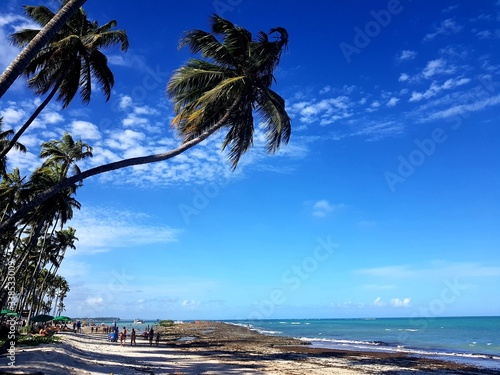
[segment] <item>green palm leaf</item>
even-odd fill
[[[255,40],[250,32],[217,15],[211,17],[211,32],[193,30],[186,33],[180,42],[180,47],[188,46],[192,53],[201,55],[202,59],[191,59],[182,67],[175,71],[167,86],[167,94],[173,99],[175,115],[172,124],[183,138],[187,142],[214,130],[215,125],[228,129],[222,145],[223,150],[227,149],[230,162],[235,169],[241,157],[253,145],[254,125],[254,110],[263,121],[267,139],[267,152],[276,152],[281,144],[289,141],[291,130],[291,121],[285,110],[285,101],[270,88],[274,81],[274,72],[287,45],[289,35],[284,28],[275,28],[268,34],[259,31]]]

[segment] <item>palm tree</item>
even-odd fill
[[[10,144],[9,137],[15,132],[11,129],[4,131],[2,130],[3,124],[3,119],[4,118],[0,117],[0,154],[3,155],[3,150],[7,148]],[[7,160],[6,156],[0,156],[0,176],[6,178],[6,168]],[[20,151],[24,153],[27,151],[25,146],[18,142],[13,142],[15,143],[11,146]]]
[[[57,100],[63,102],[63,109],[67,107],[79,90],[82,101],[87,104],[91,101],[92,81],[97,82],[105,97],[106,101],[109,100],[114,82],[114,76],[107,64],[107,59],[100,49],[119,44],[122,51],[127,51],[129,44],[125,30],[111,30],[118,24],[114,19],[100,27],[97,22],[90,22],[84,10],[80,8],[55,35],[47,45],[43,47],[29,63],[24,71],[24,75],[28,77],[28,87],[35,89],[36,95],[48,95],[32,115],[13,137],[9,145],[1,151],[0,157],[4,156],[54,96],[58,92]],[[45,26],[56,15],[45,6],[26,6],[25,10],[28,16],[41,26]],[[26,45],[37,36],[40,30],[30,29],[25,29],[12,34],[11,39],[15,45],[22,47]],[[63,7],[70,0],[62,0]]]
[[[36,196],[0,225],[0,231],[13,226],[29,212],[60,191],[89,177],[117,169],[167,160],[178,155],[204,140],[223,127],[228,128],[223,147],[229,147],[229,159],[235,168],[241,156],[252,144],[254,123],[253,116],[254,111],[263,119],[267,136],[267,152],[275,152],[280,146],[281,142],[288,142],[291,131],[291,121],[286,112],[284,100],[270,88],[274,80],[274,71],[280,61],[282,50],[287,47],[288,35],[284,28],[275,28],[268,34],[261,31],[255,41],[248,31],[214,14],[212,18],[212,33],[196,30],[187,33],[181,41],[181,46],[188,44],[194,53],[200,52],[209,60],[192,59],[183,67],[176,71],[167,86],[167,93],[174,100],[176,115],[172,123],[184,137],[182,144],[174,150],[159,154],[127,159],[99,166],[69,177]],[[271,41],[269,36],[276,36]]]
[[[88,157],[92,157],[92,147],[80,140],[75,142],[69,133],[65,132],[61,140],[54,140],[42,143],[42,149],[40,153],[40,158],[49,158],[46,163],[55,163],[61,165],[61,178],[65,178],[69,170],[70,166],[72,166],[74,174],[82,173],[76,162]]]
[[[59,11],[31,41],[11,63],[0,77],[0,99],[14,82],[22,73],[31,60],[32,60],[41,48],[46,45],[49,41],[66,22],[70,18],[74,12],[84,4],[87,0],[69,0]]]
[[[215,15],[211,19],[211,33],[200,30],[189,31],[181,40],[181,46],[188,45],[193,53],[200,53],[204,59],[192,59],[184,66],[176,71],[167,86],[167,92],[174,102],[174,109],[177,115],[172,123],[187,142],[213,130],[215,125],[228,128],[222,148],[229,147],[229,158],[235,169],[242,154],[248,150],[253,141],[254,122],[253,113],[257,112],[264,124],[267,135],[268,151],[273,152],[279,148],[281,141],[288,142],[291,131],[291,122],[285,110],[285,101],[270,88],[274,80],[274,71],[278,64],[283,50],[287,46],[288,34],[284,28],[273,28],[269,35],[263,32],[258,33],[257,40],[252,40],[252,35],[246,29],[236,26],[227,20]],[[269,36],[278,35],[273,42],[269,42]],[[228,109],[232,107],[235,102],[236,106],[228,113]],[[222,37],[221,42],[216,36]],[[227,114],[227,118],[221,119]]]

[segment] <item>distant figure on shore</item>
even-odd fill
[[[156,341],[156,346],[160,345],[159,344],[160,338],[160,334],[158,331],[156,334],[156,338],[155,343]]]
[[[91,333],[94,333],[94,328],[92,325],[91,329]]]
[[[120,335],[120,344],[122,347],[125,342],[126,344],[126,338],[127,332],[126,327],[123,327],[123,329]]]
[[[131,335],[131,341],[130,345],[133,346],[131,345],[136,345],[136,332],[134,328],[132,328]]]
[[[81,333],[81,322],[79,321],[77,321],[76,328],[77,328],[77,332],[80,333]]]
[[[152,326],[149,331],[149,340],[150,346],[152,346],[154,335],[154,331]]]

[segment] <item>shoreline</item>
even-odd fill
[[[357,375],[366,374],[423,374],[472,374],[500,375],[500,370],[483,368],[447,361],[426,358],[400,353],[353,351],[313,347],[295,338],[264,335],[248,328],[226,323],[208,321],[177,324],[172,327],[160,327],[161,339],[159,346],[151,346],[147,340],[137,336],[137,346],[131,346],[129,337],[125,346],[107,340],[104,333],[90,333],[89,327],[85,327],[83,333],[58,333],[62,343],[17,348],[15,367],[8,367],[5,356],[0,357],[0,374],[74,375],[89,374],[94,375],[115,374],[174,374],[178,375],[211,374],[306,374],[310,375],[331,374]]]

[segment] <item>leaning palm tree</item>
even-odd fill
[[[107,47],[120,44],[121,50],[126,51],[129,45],[125,30],[111,30],[118,24],[114,19],[102,26],[88,20],[84,9],[80,8],[56,34],[46,46],[42,48],[30,62],[24,71],[24,75],[28,77],[28,86],[33,89],[37,95],[48,95],[32,115],[13,137],[9,146],[0,151],[0,157],[5,156],[13,145],[50,101],[58,93],[57,99],[63,103],[63,109],[67,107],[79,90],[82,101],[86,104],[90,102],[92,90],[92,81],[97,82],[105,97],[106,101],[109,100],[114,82],[114,76],[107,64],[107,57],[99,50]],[[51,10],[44,6],[26,6],[25,11],[30,18],[43,27],[55,16]],[[25,29],[12,34],[11,39],[16,46],[23,47],[36,37],[40,31],[35,29]],[[61,0],[61,7],[67,4],[70,0]]]
[[[22,73],[31,60],[37,54],[39,50],[45,46],[48,42],[74,13],[79,8],[87,1],[85,0],[69,0],[60,10],[28,44],[11,63],[0,77],[0,99],[14,82]]]
[[[182,145],[173,150],[159,154],[127,159],[92,168],[67,178],[44,192],[36,196],[0,225],[0,231],[17,224],[28,213],[59,192],[91,176],[131,166],[152,163],[167,160],[180,154],[201,142],[217,131],[226,128],[227,132],[222,148],[229,148],[229,158],[234,168],[238,165],[241,155],[253,144],[254,112],[262,118],[267,136],[267,152],[276,152],[282,143],[288,142],[291,131],[291,121],[286,112],[284,100],[270,88],[274,80],[274,72],[288,41],[288,34],[284,28],[275,28],[268,34],[260,32],[255,40],[250,32],[214,14],[211,20],[211,32],[196,30],[188,32],[181,40],[180,46],[189,45],[194,53],[201,52],[203,59],[192,59],[183,67],[176,71],[167,86],[167,94],[173,99],[176,116],[172,123],[183,137]]]
[[[284,28],[273,28],[269,35],[260,31],[255,41],[250,32],[218,16],[214,15],[211,19],[211,32],[196,30],[188,32],[181,40],[180,46],[188,45],[193,53],[201,53],[202,59],[192,59],[184,66],[176,71],[167,86],[167,93],[174,102],[174,110],[177,115],[172,123],[183,137],[184,142],[192,140],[223,127],[228,129],[222,147],[229,147],[229,159],[235,169],[242,154],[252,145],[254,128],[254,112],[258,114],[265,125],[269,152],[277,151],[282,141],[288,142],[291,132],[290,119],[285,110],[285,101],[270,88],[274,80],[274,71],[278,64],[283,50],[287,46],[288,34]],[[269,36],[276,36],[276,40],[270,41]]]

